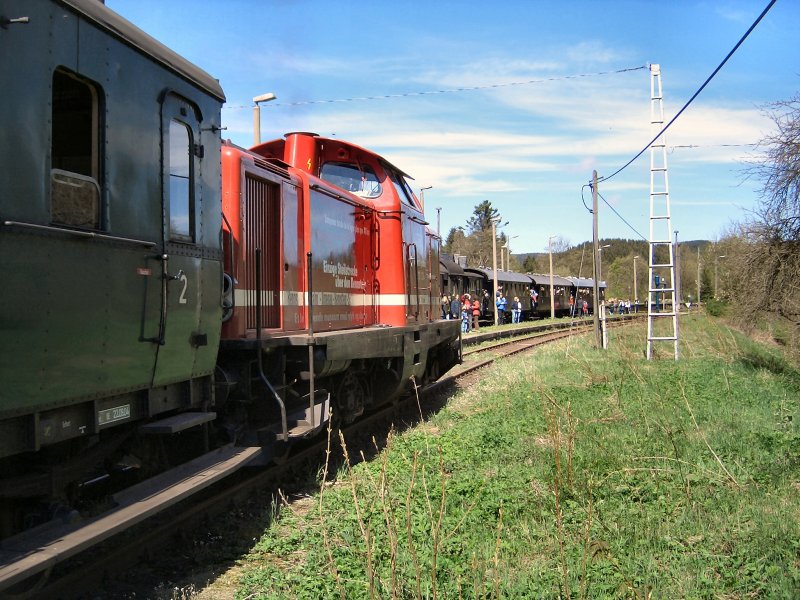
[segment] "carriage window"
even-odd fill
[[[372,169],[354,164],[333,162],[323,164],[320,175],[322,179],[350,192],[365,198],[374,198],[380,196],[382,189],[380,182]]]
[[[99,150],[100,146],[99,137],[100,92],[97,86],[66,71],[56,70],[53,74],[51,152],[51,218],[54,223],[77,227],[97,229],[100,225]]]
[[[171,239],[182,241],[193,241],[193,213],[192,209],[193,191],[193,176],[191,158],[191,137],[189,129],[184,123],[172,119],[169,130],[169,212],[170,234]]]

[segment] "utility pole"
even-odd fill
[[[714,299],[719,299],[718,290],[718,259],[727,258],[727,255],[721,255],[715,256],[714,265]]]
[[[638,294],[637,273],[636,262],[639,257],[637,254],[633,258],[633,279],[634,303],[636,312],[638,312]]]
[[[598,190],[597,171],[593,170],[592,187],[593,219],[593,278],[594,282],[593,293],[593,325],[595,333],[595,342],[598,349],[602,348],[602,333],[600,329],[599,310],[599,290],[598,253]]]
[[[548,240],[550,279],[550,297],[551,315],[551,319],[555,319],[555,315],[554,286],[553,263],[552,258],[552,239],[556,236],[550,236]]]
[[[496,223],[494,219],[492,219],[492,234],[493,242],[492,246],[493,250],[493,265],[494,287],[494,296],[491,300],[496,303],[497,299],[498,280],[497,267],[497,255],[496,232]],[[494,325],[498,326],[498,312],[495,305],[494,316]]]
[[[701,273],[700,252],[700,248],[698,244],[697,251],[697,303],[699,307],[701,300]]]

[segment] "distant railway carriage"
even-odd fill
[[[519,297],[523,307],[522,320],[537,318],[549,318],[551,313],[550,298],[550,274],[524,274],[498,270],[498,287],[506,296],[509,307],[514,297]],[[485,321],[493,322],[495,309],[494,280],[494,270],[483,267],[462,267],[445,257],[441,260],[442,276],[442,284],[450,293],[455,292],[460,296],[468,292],[472,297],[478,296],[487,307],[481,316]],[[570,294],[576,299],[576,306],[586,300],[590,315],[593,310],[593,280],[585,278],[554,276],[553,280],[555,316],[561,317],[570,315]],[[537,307],[533,308],[531,290],[537,290]],[[601,283],[599,292],[601,301],[605,296],[605,283]],[[484,291],[490,292],[488,301],[484,301]]]
[[[549,274],[533,274],[529,276],[532,283],[532,287],[538,292],[538,305],[536,311],[536,315],[542,318],[549,318],[551,315],[551,279]],[[569,313],[569,299],[572,292],[572,283],[569,279],[559,276],[554,275],[552,279],[554,295],[554,308],[556,316],[567,316]]]
[[[511,303],[515,296],[519,297],[523,307],[522,319],[527,320],[530,315],[529,290],[531,281],[528,275],[507,271],[497,270],[497,287],[508,300],[507,319],[510,323]],[[484,317],[490,321],[494,322],[494,313],[496,309],[496,302],[494,270],[486,267],[467,267],[464,272],[473,274],[472,288],[470,293],[477,294],[482,298],[484,290],[489,292],[488,309]]]
[[[592,314],[594,306],[593,292],[594,280],[592,279],[573,277],[568,277],[573,286],[573,292],[576,301],[575,306],[582,306],[583,301],[587,301],[589,313]],[[599,295],[600,301],[604,301],[606,285],[604,281],[599,284]]]
[[[446,293],[450,297],[454,296],[460,297],[467,293],[474,297],[476,293],[481,295],[484,277],[482,273],[477,273],[471,270],[463,268],[460,264],[451,259],[450,255],[442,255],[440,258],[441,272],[441,281],[442,293]]]

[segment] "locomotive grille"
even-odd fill
[[[245,281],[239,286],[246,291],[246,328],[255,329],[257,324],[256,313],[256,250],[261,248],[261,323],[263,328],[278,328],[280,324],[280,283],[279,279],[280,267],[280,185],[245,174],[245,196],[243,204]]]

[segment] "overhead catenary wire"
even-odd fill
[[[598,178],[598,182],[603,181],[607,181],[621,172],[629,166],[635,161],[662,135],[666,132],[669,127],[673,124],[710,82],[739,48],[772,7],[777,0],[771,0],[765,8],[736,44],[706,80],[669,122],[632,158],[625,164],[610,175]]]
[[[645,241],[648,241],[646,237],[639,232],[606,200],[598,190],[598,195],[602,200],[617,216],[621,220],[635,233],[641,238]]]
[[[477,86],[468,86],[435,90],[405,92],[403,93],[333,99],[305,100],[290,102],[272,102],[263,106],[270,109],[281,107],[291,107],[318,104],[325,104],[382,100],[431,95],[458,93],[496,89],[508,87],[529,85],[556,81],[617,74],[647,69],[647,65],[637,66],[608,71],[557,76],[523,81],[489,84]],[[250,109],[252,105],[227,105],[225,109]]]

